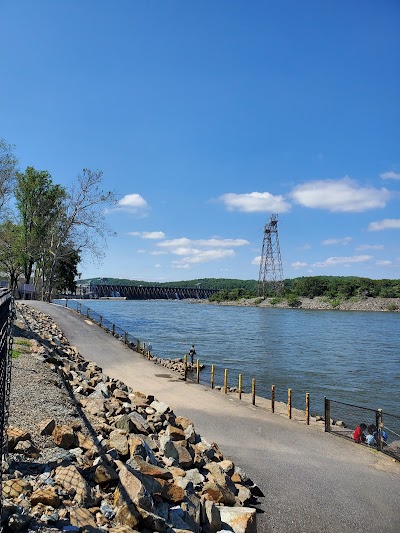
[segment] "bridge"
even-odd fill
[[[121,285],[99,284],[90,286],[90,296],[94,298],[115,297],[124,297],[130,300],[166,299],[205,299],[219,291],[215,289],[208,289],[199,287],[191,288],[178,287],[156,286],[139,286]]]

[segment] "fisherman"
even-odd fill
[[[189,355],[191,359],[191,363],[193,366],[194,362],[194,357],[196,354],[194,343],[189,351]]]

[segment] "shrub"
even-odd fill
[[[388,311],[396,311],[400,308],[399,307],[397,304],[393,303],[389,303],[387,306]]]
[[[297,308],[301,306],[302,304],[301,300],[295,295],[289,295],[287,298],[287,303],[289,307]]]
[[[278,304],[282,302],[282,298],[276,297],[272,298],[271,297],[270,304],[273,306]]]

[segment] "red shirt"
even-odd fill
[[[364,435],[359,425],[355,430],[353,434],[353,438],[355,442],[360,443],[364,441],[365,439]]]

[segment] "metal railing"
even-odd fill
[[[379,409],[368,408],[331,399],[325,398],[325,411],[324,415],[325,427],[325,431],[339,436],[345,438],[353,440],[355,429],[362,424],[367,428],[363,431],[365,436],[372,435],[371,444],[365,443],[364,444],[374,448],[400,461],[400,416],[387,413]]]
[[[12,296],[11,291],[3,288],[0,292],[0,517],[2,513],[2,484],[3,462],[3,456],[7,454],[7,427],[9,410],[11,375],[11,362],[12,346],[11,329],[13,317],[12,306]]]

